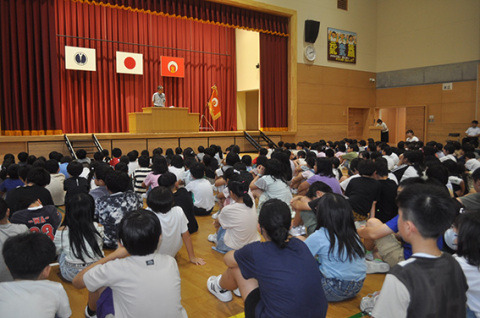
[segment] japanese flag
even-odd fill
[[[143,55],[134,53],[116,51],[116,72],[119,73],[134,74],[143,75]]]
[[[68,69],[77,70],[92,71],[96,71],[96,51],[95,49],[79,47],[65,46],[65,68]]]

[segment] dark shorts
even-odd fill
[[[193,211],[196,216],[203,216],[210,215],[211,211],[212,213],[213,207],[209,210],[207,210],[203,208],[195,207],[194,205]]]
[[[99,298],[97,302],[97,313],[96,313],[98,318],[103,318],[110,314],[115,315],[113,299],[113,294],[111,288],[107,287],[102,293]]]
[[[249,293],[245,300],[244,306],[245,312],[245,318],[255,318],[255,311],[256,307],[261,299],[260,291],[258,287]]]

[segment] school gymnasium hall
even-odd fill
[[[375,124],[379,118],[388,125],[390,145],[405,140],[405,130],[412,129],[421,141],[461,140],[472,120],[480,118],[480,2],[476,0],[295,0],[0,0],[0,40],[2,53],[0,59],[0,156],[22,152],[47,157],[52,150],[71,156],[81,147],[91,154],[99,149],[147,150],[218,145],[224,149],[234,144],[253,156],[268,143],[349,139],[380,140],[381,131]],[[206,282],[209,276],[225,271],[222,255],[212,250],[206,236],[214,231],[211,217],[199,217],[199,231],[191,236],[195,252],[208,263],[201,267],[190,263],[184,246],[176,257],[182,281],[182,304],[190,317],[243,317],[243,301],[237,297],[228,303],[221,303],[207,291]],[[370,274],[361,292],[351,300],[329,304],[327,317],[361,317],[359,306],[361,298],[381,289],[385,274]],[[87,290],[78,290],[62,279],[57,265],[50,274],[50,279],[62,283],[67,292],[74,317],[84,317]],[[164,107],[153,107],[152,96],[161,85],[165,98]]]

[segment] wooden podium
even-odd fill
[[[129,133],[154,133],[177,132],[199,132],[199,113],[189,113],[188,108],[175,108],[153,107],[143,108],[143,112],[129,113]]]
[[[373,126],[369,126],[368,129],[368,137],[366,138],[373,138],[375,142],[376,141],[380,141],[381,139],[381,132],[382,128],[381,127]]]

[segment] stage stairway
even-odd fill
[[[262,148],[266,148],[270,142],[271,143],[273,144],[273,148],[277,148],[279,146],[269,138],[266,134],[261,131],[255,132],[255,133],[244,131],[244,136],[247,141],[258,151]]]
[[[91,139],[71,139],[64,133],[64,139],[67,147],[73,159],[78,159],[76,155],[76,151],[80,149],[84,149],[87,153],[87,157],[92,157],[93,154],[98,151],[102,151],[103,149],[100,143],[95,134],[91,134]]]

